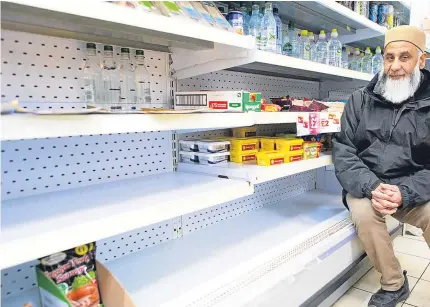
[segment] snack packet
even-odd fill
[[[87,244],[48,256],[40,259],[39,269],[49,278],[53,281],[73,306],[80,307],[97,307],[102,306],[96,275],[96,268],[95,257],[96,253],[95,242]]]

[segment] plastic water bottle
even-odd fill
[[[310,60],[311,51],[310,50],[311,46],[309,37],[308,36],[308,31],[306,30],[301,30],[300,45],[300,56],[301,58],[306,60]]]
[[[261,4],[260,2],[259,12],[259,16],[260,20],[262,20],[265,14],[265,5],[263,1]]]
[[[282,54],[288,56],[299,57],[299,42],[297,34],[294,27],[294,23],[293,22],[289,22],[287,31],[286,31],[284,36],[283,43]]]
[[[136,92],[135,91],[136,97],[135,101],[139,104],[151,104],[151,96],[150,79],[150,75],[146,67],[144,60],[144,50],[136,50],[136,63],[135,76],[136,86],[135,84]]]
[[[104,107],[101,100],[101,73],[100,64],[97,55],[96,44],[92,43],[86,43],[86,58],[85,65],[83,71],[84,76],[83,78],[85,97],[85,101],[87,106],[100,107]]]
[[[347,48],[348,54],[348,69],[352,70],[353,69],[354,53],[354,49]]]
[[[265,3],[265,13],[261,25],[261,42],[263,50],[271,52],[276,52],[276,43],[277,45],[276,36],[276,21],[273,14],[272,7],[272,3]]]
[[[351,68],[356,71],[358,71],[360,56],[360,52],[359,48],[355,48],[352,58],[352,63]]]
[[[257,47],[260,51],[262,49],[261,38],[261,21],[259,16],[260,14],[259,9],[259,5],[256,4],[252,6],[252,13],[249,24],[249,35],[253,36],[256,40]]]
[[[244,5],[243,4],[240,8],[241,13],[242,11],[243,17],[243,25],[244,35],[249,35],[249,26],[250,16],[249,16],[247,7]]]
[[[118,72],[118,68],[117,64],[114,59],[113,54],[113,47],[109,45],[104,45],[104,51],[102,67],[102,89],[101,93],[102,95],[101,99],[105,104],[105,108],[109,110],[116,110],[121,109],[120,102],[120,80]]]
[[[383,67],[383,57],[381,53],[381,48],[379,45],[376,49],[375,54],[372,59],[372,73],[375,74],[379,73],[379,71],[381,71]]]
[[[362,51],[359,56],[359,59],[357,61],[357,70],[361,72],[362,66],[364,55],[364,54]]]
[[[316,61],[316,52],[315,47],[316,49],[315,37],[313,32],[309,32],[308,35],[310,42],[310,58],[312,61]]]
[[[282,53],[282,38],[283,40],[282,31],[282,22],[279,16],[279,12],[277,7],[274,7],[273,9],[273,13],[276,23],[276,52],[280,54]]]
[[[131,62],[130,53],[129,48],[121,48],[120,67],[119,72],[120,70],[121,90],[120,89],[121,96],[121,100],[122,108],[127,110],[132,109],[135,105],[136,101],[135,76],[134,68]]]
[[[348,63],[349,49],[345,47],[342,47],[342,66],[340,67],[347,69],[348,67]]]
[[[333,29],[332,28],[331,37],[328,43],[328,61],[329,65],[337,67],[341,67],[342,57],[342,45],[341,43],[338,39],[338,34],[337,29]]]
[[[316,56],[316,61],[323,64],[328,64],[328,45],[326,41],[326,35],[324,30],[321,30],[319,35],[319,39],[316,45],[316,51],[317,55]]]
[[[367,73],[371,73],[371,68],[372,58],[370,48],[371,47],[367,47],[365,51],[365,55],[362,59],[361,66],[361,72]]]

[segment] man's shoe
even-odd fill
[[[408,279],[406,275],[406,270],[403,273],[405,277],[405,281],[403,285],[399,290],[395,291],[386,291],[381,289],[375,294],[371,298],[369,302],[368,307],[395,307],[398,303],[406,300],[410,295]]]

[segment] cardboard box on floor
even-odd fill
[[[101,295],[104,307],[136,307],[128,294],[118,281],[104,265],[97,261],[96,262],[97,278],[99,286],[100,294]],[[73,307],[73,306],[64,294],[60,290],[54,282],[46,276],[40,269],[36,269],[37,277],[39,288],[42,307]]]

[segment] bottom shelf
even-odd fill
[[[294,261],[294,266],[289,267],[289,271],[283,271],[283,276],[296,273],[295,270],[302,270],[304,265],[318,256],[323,251],[314,249],[322,242],[326,245],[333,245],[340,240],[334,236],[337,232],[351,231],[351,222],[338,194],[330,194],[318,191],[314,191],[267,206],[261,209],[184,236],[184,237],[139,253],[132,254],[106,264],[112,273],[129,293],[134,302],[140,306],[190,306],[213,305],[256,280],[286,261]],[[238,301],[235,306],[240,306]],[[329,247],[325,246],[324,251]]]
[[[291,306],[298,306],[310,298],[363,255],[364,251],[347,218],[348,212],[340,205],[339,196],[317,191],[313,191],[215,225],[166,244],[107,263],[113,274],[131,295],[137,306],[199,306],[234,307],[281,306],[287,299]],[[39,307],[38,289],[34,289],[2,301],[4,307],[21,307],[25,303],[31,302],[34,307]],[[283,258],[276,255],[295,252],[304,242],[308,242],[308,252],[304,251],[294,260],[282,263]],[[395,220],[389,219],[386,225],[390,232],[400,224]],[[336,232],[331,231],[335,225],[344,225]],[[328,231],[330,235],[324,241],[322,234]],[[313,245],[318,239],[322,242]],[[310,242],[307,238],[314,238]]]

